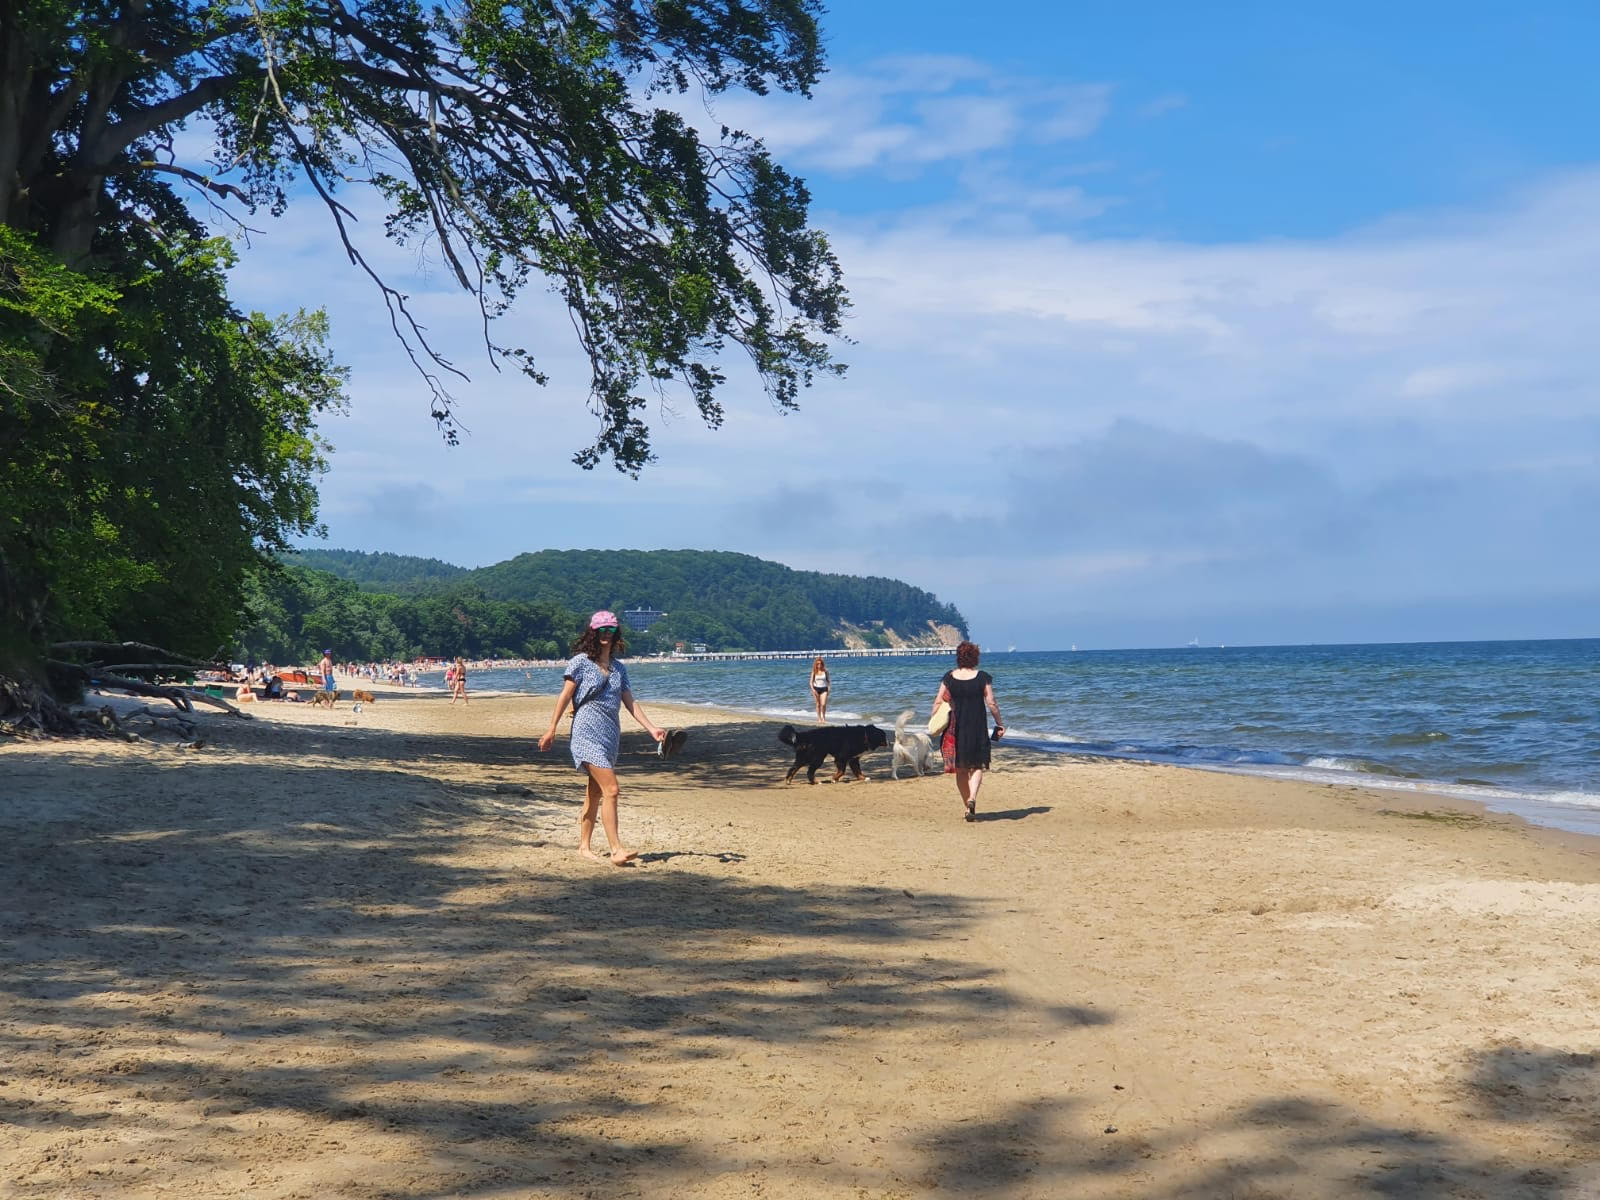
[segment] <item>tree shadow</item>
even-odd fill
[[[1349,1106],[1301,1096],[1263,1098],[1213,1121],[1177,1125],[1145,1134],[1097,1124],[1082,1096],[1021,1099],[977,1122],[954,1121],[924,1133],[914,1146],[922,1162],[920,1180],[939,1195],[978,1196],[1009,1194],[1021,1184],[1025,1195],[1050,1196],[1125,1194],[1156,1200],[1187,1200],[1204,1197],[1273,1200],[1302,1196],[1403,1197],[1412,1200],[1457,1200],[1464,1196],[1550,1200],[1567,1194],[1570,1175],[1565,1169],[1480,1152],[1457,1140],[1414,1126],[1382,1123]]]
[[[965,896],[876,886],[802,886],[716,873],[743,856],[717,850],[650,855],[680,868],[636,873],[576,867],[568,850],[540,849],[540,821],[569,826],[577,795],[567,763],[530,763],[524,739],[450,737],[253,723],[219,725],[218,743],[250,757],[57,751],[46,764],[9,751],[5,765],[22,785],[0,816],[0,867],[15,898],[1,915],[0,1062],[31,1091],[0,1094],[0,1112],[22,1138],[69,1134],[112,1145],[158,1135],[226,1147],[261,1122],[401,1138],[435,1166],[383,1187],[394,1196],[470,1195],[520,1187],[587,1195],[610,1173],[727,1171],[724,1150],[691,1134],[618,1143],[594,1124],[631,1113],[676,1114],[672,1090],[641,1090],[679,1071],[785,1047],[850,1046],[852,1039],[923,1029],[997,1030],[1019,1018],[1068,1036],[1091,1006],[1045,1006],[1009,988],[999,972],[964,960],[959,942],[987,910]],[[76,1179],[59,1159],[39,1157],[23,1195],[52,1195]],[[708,771],[730,788],[761,766],[678,759],[659,769]],[[502,823],[508,852],[475,857],[487,821]],[[732,751],[754,735],[749,728],[706,743]],[[451,778],[466,763],[508,779]],[[106,1168],[106,1195],[124,1184],[118,1159]]]
[[[764,1101],[794,1120],[785,1055],[854,1066],[865,1046],[929,1044],[930,1058],[953,1035],[979,1046],[1019,1025],[1048,1038],[1088,1037],[1120,1018],[1090,996],[1026,995],[963,949],[991,910],[967,895],[876,886],[803,886],[738,875],[741,855],[713,850],[651,854],[652,871],[580,870],[569,851],[539,846],[541,821],[569,830],[577,792],[565,755],[532,762],[523,738],[440,738],[366,730],[253,729],[242,723],[221,736],[252,757],[5,752],[0,864],[10,895],[0,918],[0,1056],[8,1085],[0,1094],[17,1196],[124,1195],[140,1182],[129,1152],[85,1163],[84,1148],[179,1143],[161,1184],[215,1195],[214,1163],[241,1153],[263,1125],[325,1194],[422,1199],[503,1195],[700,1195],[709,1180],[757,1180],[761,1154],[718,1137],[714,1103]],[[1016,1097],[934,1121],[919,1107],[885,1150],[907,1170],[786,1161],[783,1180],[794,1192],[988,1196],[1295,1197],[1561,1197],[1581,1195],[1573,1168],[1479,1149],[1437,1132],[1307,1096],[1266,1096],[1217,1118],[1134,1132],[1108,1125],[1075,1081],[1056,1094]],[[1482,1118],[1536,1124],[1576,1146],[1595,1142],[1596,1057],[1497,1045],[1474,1057],[1465,1085]],[[726,787],[768,785],[785,748],[754,761],[769,729],[755,721],[702,741],[704,760],[646,760],[628,770],[705,771]],[[505,830],[504,852],[482,855],[486,824]],[[683,1083],[689,1071],[715,1082],[695,1101]],[[394,1155],[355,1157],[350,1141]]]
[[[1472,1056],[1466,1086],[1468,1098],[1479,1115],[1501,1122],[1536,1124],[1559,1130],[1563,1140],[1590,1146],[1600,1145],[1600,1052],[1577,1052],[1511,1043],[1488,1048]]]

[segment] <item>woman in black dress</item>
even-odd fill
[[[975,821],[977,799],[984,771],[990,764],[990,736],[985,717],[985,709],[994,716],[996,740],[1003,735],[1004,730],[989,674],[978,669],[979,647],[971,642],[963,640],[956,649],[957,666],[943,677],[933,705],[948,702],[952,714],[940,741],[947,770],[955,774],[958,791],[964,806],[964,820]]]

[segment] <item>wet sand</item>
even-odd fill
[[[0,1195],[22,1197],[1025,1197],[1600,1197],[1600,853],[1594,840],[1554,834],[1448,801],[1133,764],[1047,759],[1000,745],[974,824],[965,824],[949,778],[890,780],[887,750],[868,757],[869,783],[787,785],[777,722],[645,704],[656,721],[692,731],[681,757],[660,761],[625,716],[622,831],[641,859],[618,869],[575,854],[580,781],[565,751],[535,752],[549,709],[541,698],[384,692],[361,712],[256,704],[251,722],[205,713],[202,750],[105,742],[0,744],[0,854],[7,898],[0,921]]]

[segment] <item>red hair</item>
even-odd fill
[[[963,641],[956,647],[956,661],[958,669],[974,669],[978,666],[980,655],[979,647],[971,641]]]

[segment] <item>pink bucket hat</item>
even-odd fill
[[[588,625],[591,630],[607,626],[619,627],[620,623],[614,613],[607,610],[602,610],[594,613]]]

